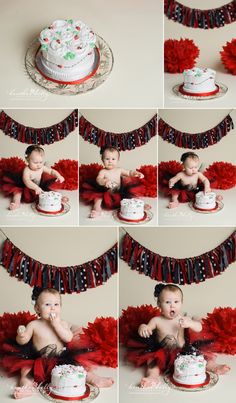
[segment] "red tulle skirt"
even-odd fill
[[[21,194],[21,201],[25,203],[31,203],[39,199],[34,190],[32,190],[26,187],[23,181],[23,174],[24,166],[20,166],[18,170],[14,169],[10,170],[5,169],[1,172],[1,176],[0,185],[1,190],[6,197],[11,197],[15,194]],[[48,191],[62,188],[60,182],[56,182],[56,178],[46,173],[43,173],[41,179],[39,186],[44,191]]]
[[[182,171],[182,165],[175,161],[170,161],[168,162],[163,162],[159,164],[159,168],[158,172],[159,180],[158,184],[160,192],[166,197],[170,197],[174,195],[178,195],[178,201],[182,203],[190,202],[191,201],[195,201],[195,194],[200,191],[204,189],[203,184],[199,182],[196,188],[189,190],[187,186],[182,185],[179,180],[172,188],[169,188],[169,180],[173,177],[178,173]]]
[[[119,208],[121,200],[125,198],[142,197],[145,193],[145,187],[139,179],[134,177],[128,177],[126,178],[122,178],[121,185],[119,189],[114,191],[98,184],[95,179],[88,180],[82,184],[80,192],[81,197],[84,202],[89,203],[93,203],[97,199],[102,199],[102,207],[106,209],[112,209]]]
[[[113,317],[103,318],[96,318],[94,322],[88,324],[88,327],[83,329],[83,333],[76,333],[71,341],[58,353],[51,346],[47,346],[39,351],[35,349],[31,341],[25,345],[18,345],[15,339],[18,326],[22,325],[26,326],[31,320],[36,320],[36,316],[32,315],[28,312],[20,312],[16,314],[5,313],[0,319],[0,366],[8,376],[15,375],[19,375],[22,368],[30,369],[30,373],[36,382],[49,382],[52,370],[55,365],[66,364],[81,365],[88,370],[95,365],[104,365],[112,367],[117,367],[117,322]]]

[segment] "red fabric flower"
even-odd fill
[[[194,67],[196,62],[196,59],[199,55],[199,49],[192,40],[188,39],[181,39],[179,40],[173,39],[169,39],[165,41],[164,46],[164,67],[166,72],[173,73],[182,73],[186,69],[190,69]]]
[[[136,336],[138,331],[138,327],[143,323],[148,323],[150,319],[156,316],[160,316],[160,310],[156,307],[151,306],[153,305],[140,305],[142,306],[136,307],[129,306],[126,310],[122,310],[122,315],[119,322],[119,338],[121,343],[126,344],[128,340]]]
[[[78,188],[78,162],[74,160],[66,159],[62,160],[59,160],[57,163],[56,162],[52,168],[58,171],[65,179],[65,181],[60,185],[60,189],[73,190],[77,190]]]
[[[236,184],[236,166],[230,163],[224,162],[215,162],[212,164],[205,170],[204,175],[209,179],[211,183],[211,187],[214,189],[228,189],[233,188]]]
[[[97,163],[94,163],[90,164],[81,164],[79,168],[79,188],[85,182],[92,179],[96,179],[97,176],[99,172],[103,167],[103,166]]]
[[[223,46],[223,50],[220,53],[222,62],[228,72],[234,75],[236,75],[236,39],[232,39],[232,41],[231,42],[227,42],[225,46]]]
[[[155,166],[149,165],[145,165],[138,168],[138,171],[142,173],[144,176],[143,180],[142,178],[142,183],[145,187],[145,192],[142,196],[154,198],[157,197],[157,167]]]

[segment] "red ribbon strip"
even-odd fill
[[[89,397],[90,393],[90,388],[87,384],[86,387],[86,391],[84,395],[75,397],[68,397],[55,395],[53,392],[49,392],[48,395],[53,398],[56,399],[67,401],[76,401],[84,399],[88,397]]]
[[[118,213],[118,218],[121,220],[128,222],[133,222],[133,223],[137,222],[141,222],[145,220],[147,216],[147,214],[148,213],[144,212],[144,217],[140,219],[135,220],[131,219],[127,219],[123,217],[122,216],[119,211]]]
[[[199,97],[204,97],[214,95],[218,93],[219,91],[219,87],[220,86],[216,85],[217,88],[214,91],[201,93],[193,93],[184,91],[183,87],[184,85],[183,83],[179,88],[179,92],[184,95],[194,96]]]
[[[209,384],[210,380],[210,376],[207,372],[207,374],[205,382],[198,384],[193,385],[189,385],[178,383],[178,382],[174,380],[173,376],[170,377],[171,382],[176,386],[183,387],[187,389],[195,389],[206,385]]]
[[[64,206],[62,205],[60,210],[54,212],[50,212],[40,209],[38,205],[36,205],[36,210],[40,212],[46,214],[50,214],[48,215],[52,214],[56,214],[60,213],[64,211]]]

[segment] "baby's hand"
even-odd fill
[[[26,327],[23,325],[19,325],[21,326],[18,326],[17,330],[17,334],[21,337],[25,336],[24,335],[25,330],[26,332]]]
[[[141,179],[145,178],[144,177],[144,175],[140,172],[135,170],[134,172],[133,170],[133,175],[131,176],[137,177]]]
[[[179,321],[180,327],[184,328],[188,328],[190,327],[192,323],[192,319],[190,317],[184,316],[180,318]]]
[[[204,190],[204,192],[205,194],[209,192],[211,192],[211,188],[207,186],[206,186]]]
[[[142,324],[139,326],[138,333],[141,337],[147,338],[151,336],[152,332],[148,326],[149,325],[143,324]]]
[[[172,177],[169,181],[169,188],[172,188],[174,185],[174,181]]]
[[[43,193],[43,190],[39,187],[38,186],[35,190],[36,195],[41,195],[39,194]]]
[[[108,189],[112,189],[114,185],[112,184],[115,183],[109,180],[108,180],[106,181],[105,182],[105,187],[110,188]]]
[[[61,175],[59,175],[56,180],[58,182],[59,181],[61,183],[65,181],[65,178]]]

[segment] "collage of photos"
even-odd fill
[[[236,308],[235,304],[236,234],[236,105],[234,78],[236,74],[236,0],[149,0],[91,1],[75,0],[1,1],[0,30],[3,39],[0,45],[4,61],[0,66],[0,402],[11,403],[14,399],[31,403],[55,402],[140,403],[198,402],[233,403],[235,399],[234,382],[236,370]]]

